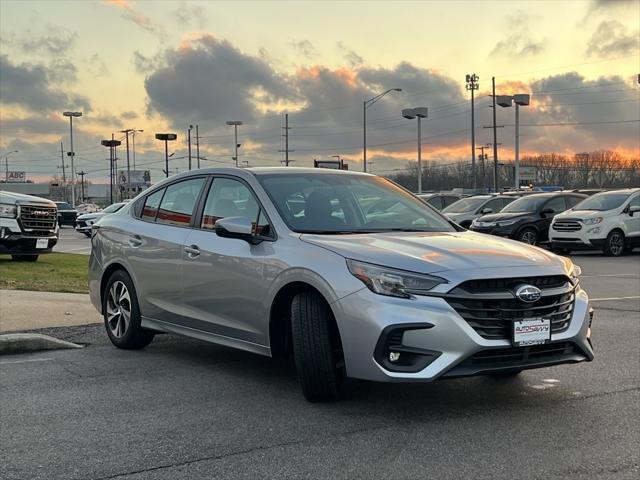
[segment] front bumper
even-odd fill
[[[6,219],[4,218],[0,220],[0,254],[30,255],[37,254],[50,253],[52,248],[57,244],[58,238],[58,229],[48,231],[44,230],[22,231],[22,230],[16,219]],[[37,248],[37,240],[47,239],[47,247]]]
[[[488,234],[507,238],[511,238],[516,232],[518,228],[518,225],[511,225],[503,227],[498,226],[494,227],[479,227],[471,225],[469,229],[474,232]]]
[[[561,232],[555,231],[552,226],[549,230],[549,240],[552,247],[572,249],[576,250],[583,249],[600,249],[604,246],[608,232],[602,225],[598,233],[587,233],[591,228],[583,228],[579,231]],[[591,227],[595,228],[599,227]]]
[[[425,296],[410,300],[376,295],[365,288],[332,304],[339,326],[348,376],[367,380],[393,382],[431,381],[441,378],[476,375],[541,367],[592,360],[594,356],[590,340],[590,329],[591,317],[587,293],[578,288],[575,293],[575,301],[569,325],[565,331],[551,334],[551,344],[531,347],[513,347],[508,339],[490,340],[482,337],[442,298]],[[419,372],[393,371],[380,360],[376,352],[385,329],[410,324],[412,328],[403,332],[401,339],[402,346],[428,357]]]

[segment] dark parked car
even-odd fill
[[[447,192],[445,193],[435,193],[423,194],[417,195],[419,199],[438,210],[442,210],[447,207],[461,199],[467,197],[472,196],[468,194],[452,193],[453,192]]]
[[[559,192],[527,195],[519,198],[508,205],[499,213],[482,216],[472,222],[470,229],[477,232],[490,234],[515,239],[533,245],[547,240],[549,227],[554,216],[571,208],[588,196],[583,194]]]
[[[76,220],[78,213],[76,209],[66,202],[55,202],[58,210],[58,222],[59,226],[68,225],[75,227]]]

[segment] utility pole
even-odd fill
[[[475,74],[466,74],[466,90],[471,91],[471,138],[472,144],[471,148],[472,152],[472,165],[473,187],[475,190],[477,187],[476,168],[475,145],[475,123],[474,100],[474,91],[480,87],[478,83],[479,77]]]
[[[110,155],[109,159],[110,165],[110,200],[113,204],[114,182],[114,170],[115,150],[117,146],[121,144],[121,141],[114,139],[114,135],[112,134],[112,140],[102,140],[101,145],[109,148]]]
[[[494,174],[494,190],[497,194],[498,190],[498,156],[497,145],[498,147],[497,138],[496,109],[495,77],[492,77],[492,88],[493,128],[493,152]]]
[[[129,148],[129,134],[130,130],[125,130],[124,132],[126,135],[126,148],[127,170],[127,199],[129,196],[131,191],[130,176],[130,169]]]
[[[239,166],[238,151],[240,144],[238,144],[238,138],[237,134],[238,130],[238,126],[243,124],[243,121],[234,120],[232,121],[226,121],[226,125],[233,126],[234,126],[235,150],[235,157],[233,157],[235,161],[235,166],[237,167]]]
[[[197,164],[197,168],[200,169],[200,161],[199,142],[199,127],[196,123],[195,130],[196,128],[196,148]]]
[[[84,202],[85,200],[84,178],[87,172],[81,171],[77,173],[81,178],[81,201]]]
[[[191,130],[193,129],[193,125],[189,125],[188,132],[188,170],[190,171],[192,168],[192,164],[191,135]]]
[[[70,152],[67,153],[71,158],[71,177],[72,189],[71,204],[74,209],[75,207],[75,178],[74,159],[75,153],[73,143],[73,117],[82,117],[82,112],[63,111],[63,116],[69,117],[70,123]]]
[[[283,128],[286,132],[282,135],[285,139],[285,150],[279,150],[277,151],[285,153],[285,158],[284,163],[287,168],[292,160],[289,160],[289,153],[295,151],[289,149],[289,130],[293,127],[289,127],[288,118],[288,112],[285,115],[285,126],[281,128]]]

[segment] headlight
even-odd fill
[[[497,222],[497,225],[502,227],[503,226],[507,226],[515,224],[518,220],[514,219],[513,220],[509,220],[501,221]]]
[[[570,266],[569,274],[573,283],[577,284],[579,280],[579,278],[582,273],[581,267],[575,264],[572,264],[571,268]]]
[[[588,225],[593,225],[601,223],[603,221],[603,217],[595,217],[593,218],[583,219],[582,222],[583,224]]]
[[[347,259],[347,265],[351,273],[360,280],[373,292],[382,295],[406,298],[411,298],[412,294],[418,295],[423,294],[437,285],[447,281],[442,278],[383,267],[375,265]]]
[[[15,205],[7,204],[0,204],[0,217],[5,218],[16,218],[17,214],[17,208]]]

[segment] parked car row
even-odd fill
[[[609,256],[618,256],[640,245],[640,188],[622,190],[593,192],[591,196],[576,191],[545,193],[527,192],[523,195],[508,194],[500,195],[479,195],[461,199],[447,207],[442,211],[449,219],[473,231],[514,239],[533,245],[547,242],[552,250],[566,254],[574,250],[599,249]]]
[[[77,232],[81,233],[90,238],[92,225],[105,216],[116,212],[129,202],[127,201],[115,203],[98,212],[88,213],[80,215],[76,218],[75,224],[75,228]]]

